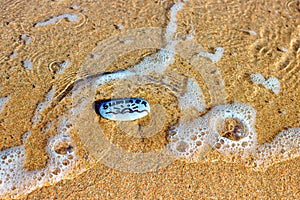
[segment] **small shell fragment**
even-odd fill
[[[117,121],[130,121],[138,119],[143,117],[149,114],[150,110],[150,106],[148,102],[144,99],[140,98],[125,98],[121,99],[101,100],[94,102],[94,106],[96,113],[107,119]]]

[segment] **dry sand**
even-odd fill
[[[9,107],[0,114],[2,121],[0,125],[0,150],[22,144],[21,137],[32,125],[31,120],[38,102],[42,101],[52,84],[59,87],[66,76],[75,81],[74,73],[78,70],[83,61],[97,45],[101,41],[126,30],[144,27],[166,27],[169,20],[171,1],[101,1],[93,2],[59,0],[42,2],[28,1],[5,1],[0,4],[1,16],[0,68],[1,96],[10,96]],[[254,107],[257,111],[256,128],[259,144],[270,141],[283,129],[300,126],[299,81],[300,12],[299,3],[295,0],[262,2],[264,1],[227,1],[216,3],[212,1],[188,1],[177,16],[178,36],[193,32],[191,23],[195,32],[195,40],[207,51],[211,52],[218,46],[226,48],[222,58],[216,65],[221,73],[226,86],[227,102],[243,102]],[[243,199],[300,199],[300,160],[297,158],[271,166],[264,172],[256,172],[242,165],[226,163],[222,161],[189,163],[182,161],[175,161],[167,167],[151,173],[134,173],[122,172],[108,168],[100,163],[95,164],[87,171],[71,180],[64,180],[54,185],[41,188],[22,198],[25,199]],[[25,168],[30,169],[38,169],[44,166],[47,161],[47,155],[44,149],[49,136],[56,134],[54,130],[43,133],[39,126],[31,135],[26,146],[27,158]],[[249,75],[254,73],[260,73],[266,77],[277,77],[281,83],[281,89],[278,95],[261,86],[253,84]],[[33,27],[36,23],[64,13],[78,14],[80,20],[73,22],[63,19],[54,24],[41,27]],[[59,62],[70,59],[71,65],[61,76],[48,69],[51,62]],[[132,151],[137,151],[141,141],[124,143],[121,136],[115,140]],[[58,115],[66,110],[63,105],[50,112],[44,122],[56,119]],[[32,61],[33,70],[25,71],[22,62],[27,59]],[[170,125],[176,123],[176,106],[171,105],[170,109],[175,110],[170,115]],[[167,142],[162,140],[164,136],[161,132],[156,138],[162,138],[156,143],[156,139],[151,143],[160,147]],[[34,40],[27,46],[20,37],[24,33]],[[129,67],[121,64],[116,64],[109,69],[113,71]],[[16,58],[9,58],[13,52],[17,52]],[[108,125],[107,130],[113,129],[113,125]],[[258,35],[250,34],[253,29]],[[287,54],[282,47],[288,48]],[[150,150],[146,144],[143,148]],[[131,62],[129,57],[127,64]]]

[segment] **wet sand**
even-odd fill
[[[75,1],[51,1],[40,4],[33,2],[17,2],[6,1],[0,7],[3,14],[0,33],[2,38],[0,64],[1,96],[10,96],[9,107],[0,114],[0,118],[4,119],[1,125],[0,146],[1,150],[22,144],[22,136],[32,125],[31,119],[37,105],[53,84],[62,90],[64,82],[76,79],[76,72],[98,43],[110,37],[121,33],[126,30],[144,27],[166,27],[170,14],[171,1],[136,1],[128,3],[104,1],[91,3]],[[299,35],[299,5],[294,1],[263,3],[256,1],[250,1],[243,3],[230,2],[219,4],[210,1],[200,2],[191,1],[185,3],[184,9],[177,14],[177,37],[195,32],[194,40],[207,51],[213,53],[214,48],[219,46],[225,49],[223,56],[219,62],[215,64],[221,73],[226,87],[226,102],[243,102],[254,107],[257,113],[255,126],[260,144],[271,140],[281,131],[288,128],[300,126],[299,115],[300,105],[298,101],[299,93]],[[264,172],[257,172],[241,165],[222,161],[189,163],[179,160],[166,167],[155,172],[138,174],[118,171],[106,167],[100,163],[91,166],[87,171],[73,179],[62,181],[54,185],[41,188],[22,198],[25,199],[200,199],[228,199],[251,198],[268,199],[272,198],[297,199],[300,195],[298,186],[300,169],[299,158],[271,166]],[[43,133],[38,126],[29,138],[25,147],[27,155],[25,167],[30,170],[43,168],[47,162],[45,147],[49,138],[56,134],[55,129]],[[277,77],[281,83],[281,92],[277,95],[262,86],[253,84],[249,74],[260,73],[266,78]],[[78,14],[79,20],[72,22],[65,19],[58,20],[55,24],[36,28],[34,24],[64,13]],[[49,111],[43,121],[44,125],[54,120],[68,108],[68,102],[63,102],[52,111]],[[49,70],[50,63],[70,60],[71,65],[62,75]],[[115,64],[109,70],[114,71],[129,68],[132,58],[124,56],[122,64]],[[135,152],[141,143],[135,146],[135,142],[124,142],[121,137],[116,139],[123,147]],[[157,140],[151,141],[155,148],[165,144],[164,133],[160,133]],[[32,60],[33,70],[24,70],[23,64],[26,59]],[[26,44],[20,37],[23,33],[33,38],[32,44]],[[171,115],[170,125],[174,124],[177,114]],[[10,55],[16,50],[17,56],[11,59]],[[158,102],[161,97],[157,97],[153,102]],[[198,76],[197,81],[201,83],[202,79]],[[251,34],[250,30],[254,30],[256,34]],[[171,107],[176,113],[176,106]],[[287,53],[282,47],[288,48]],[[144,51],[136,54],[143,55]],[[107,129],[112,129],[108,124]],[[150,147],[146,145],[148,151]]]
[[[265,173],[251,171],[235,164],[228,164],[221,162],[203,164],[203,163],[187,164],[183,162],[174,162],[169,166],[157,172],[141,174],[119,172],[105,167],[102,165],[97,165],[85,173],[74,179],[60,182],[54,186],[49,186],[34,192],[24,199],[90,199],[243,199],[247,198],[252,199],[295,199],[299,198],[299,158],[291,161],[279,164],[270,168]]]

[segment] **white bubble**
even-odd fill
[[[195,79],[189,78],[191,79],[188,79],[187,87],[187,91],[183,96],[179,97],[179,106],[181,109],[182,110],[189,108],[194,108],[200,112],[204,111],[206,107],[204,96],[198,84]]]
[[[32,37],[25,35],[27,34],[22,34],[21,37],[22,41],[23,39],[26,45],[31,44],[32,40],[33,40]]]
[[[0,97],[0,114],[2,112],[5,106],[9,99],[9,97]]]
[[[259,170],[264,170],[268,167],[275,164],[292,158],[299,157],[300,155],[300,128],[291,128],[287,130],[284,130],[277,135],[273,140],[274,141],[268,142],[266,143],[257,148],[257,153],[256,151],[254,162],[254,166]]]
[[[77,21],[78,17],[78,15],[76,14],[61,14],[63,15],[59,15],[51,17],[50,19],[42,22],[39,22],[34,25],[35,27],[44,26],[51,24],[57,23],[56,22],[57,20],[66,18],[67,19],[71,22]]]
[[[274,77],[272,77],[266,80],[265,79],[263,76],[264,75],[258,74],[251,74],[250,76],[252,79],[253,83],[257,84],[261,84],[266,88],[273,91],[275,94],[279,94],[280,90],[280,83],[278,79]]]
[[[0,198],[16,198],[23,194],[31,193],[30,192],[45,185],[53,184],[63,179],[68,178],[69,173],[72,171],[78,162],[78,159],[75,153],[75,149],[76,147],[73,143],[69,135],[69,127],[65,132],[61,132],[57,135],[51,138],[48,142],[46,148],[49,158],[47,166],[39,170],[27,171],[23,166],[25,162],[26,151],[23,146],[18,146],[10,148],[0,152],[0,161],[1,165],[0,170]],[[80,171],[78,173],[85,169],[79,169],[75,168]],[[61,126],[66,123],[61,122]]]
[[[29,60],[24,60],[23,62],[24,68],[26,68],[28,70],[32,70],[33,69],[32,62]]]
[[[211,129],[212,133],[218,135],[217,143],[213,146],[217,151],[224,155],[231,155],[229,154],[240,155],[246,157],[254,152],[257,145],[257,135],[254,127],[256,115],[256,111],[250,106],[245,104],[239,103],[234,103],[232,104],[222,105],[214,107],[208,114],[210,131]],[[227,132],[223,135],[221,135],[222,131]]]
[[[34,125],[38,123],[42,116],[41,116],[40,112],[44,111],[53,99],[55,94],[56,87],[52,87],[50,91],[46,94],[45,99],[44,101],[39,103],[36,108],[34,115],[32,118],[32,121]]]
[[[210,59],[213,62],[218,62],[222,57],[224,50],[225,49],[221,47],[217,47],[215,48],[215,52],[214,54],[206,52],[199,52],[198,55],[199,56],[205,57]]]

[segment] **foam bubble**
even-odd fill
[[[257,34],[254,30],[250,30],[242,29],[240,30],[249,34],[249,35],[256,36]]]
[[[189,108],[193,108],[192,107],[196,109],[200,112],[204,111],[206,107],[206,102],[205,104],[204,96],[201,90],[201,89],[195,79],[189,78],[191,79],[188,79],[187,87],[187,91],[183,96],[179,98],[179,106],[181,109],[181,110]]]
[[[134,73],[138,75],[147,75],[154,72],[155,73],[161,74],[166,70],[168,66],[174,62],[175,51],[175,47],[178,42],[178,41],[173,38],[177,28],[176,21],[176,16],[178,11],[182,9],[183,5],[183,3],[179,2],[181,3],[176,3],[171,9],[171,14],[170,21],[167,26],[165,35],[165,39],[167,44],[165,48],[160,50],[158,53],[145,57],[144,60],[132,67],[129,71],[120,73],[116,73],[102,76],[99,81],[99,85],[109,81],[119,79],[124,79],[123,75],[127,76],[128,75],[130,76],[134,74]]]
[[[143,61],[134,66],[131,70],[138,74],[142,75],[146,75],[154,72],[157,73],[162,74],[167,68],[170,64],[174,62],[174,53],[171,52],[163,49],[156,54],[146,57],[145,58]]]
[[[145,57],[145,59],[141,62],[133,67],[132,70],[136,73],[140,75],[146,75],[153,72],[161,74],[166,70],[168,66],[174,62],[175,50],[175,46],[177,45],[178,41],[173,38],[175,33],[177,29],[176,18],[177,12],[183,8],[183,3],[180,2],[171,7],[171,14],[170,21],[167,26],[165,35],[165,39],[167,44],[165,48],[160,50],[158,53],[150,56]]]
[[[135,73],[128,70],[123,70],[125,71],[120,71],[113,73],[105,74],[97,78],[96,82],[95,80],[94,88],[100,87],[99,86],[104,84],[115,80],[119,80],[131,77],[137,74],[135,74]]]
[[[28,70],[32,70],[33,69],[32,62],[29,60],[24,60],[23,62],[24,68]]]
[[[52,87],[52,89],[46,94],[45,99],[43,102],[41,102],[38,104],[33,117],[32,116],[32,121],[35,126],[41,118],[40,112],[42,112],[49,104],[53,99],[55,94],[56,87]]]
[[[66,18],[67,19],[71,22],[77,21],[78,17],[76,14],[64,14],[60,15],[54,16],[48,20],[41,22],[36,23],[34,26],[34,27],[45,26],[47,25],[56,23],[57,20]]]
[[[272,77],[266,80],[265,79],[263,76],[264,75],[258,74],[251,74],[250,77],[251,77],[253,82],[256,84],[261,84],[266,88],[273,91],[275,94],[279,94],[280,90],[280,83],[278,79],[274,77]]]
[[[186,37],[187,40],[193,40],[195,35],[195,31],[194,26],[193,24],[190,24],[191,30],[192,28],[191,33],[187,34]]]
[[[256,84],[261,84],[265,82],[265,79],[262,74],[251,74],[250,77],[251,77],[253,82]]]
[[[99,58],[99,55],[97,54],[91,54],[90,56],[92,57],[90,58],[97,59]]]
[[[174,126],[171,132],[171,141],[168,145],[170,152],[180,158],[184,158],[190,160],[195,160],[199,155],[201,156],[209,150],[208,146],[212,147],[220,153],[224,155],[238,155],[246,157],[254,152],[257,145],[257,136],[254,127],[256,111],[252,107],[241,103],[230,104],[217,106],[205,115],[190,122],[180,122],[178,126]],[[228,120],[235,120],[232,126]],[[228,130],[226,130],[226,125],[230,125]]]
[[[79,8],[79,6],[77,5],[72,5],[74,6],[69,7],[74,10],[78,10]]]
[[[256,170],[265,170],[270,166],[280,162],[300,156],[300,128],[293,128],[283,131],[272,141],[259,146],[257,142],[257,136],[254,125],[255,123],[256,112],[251,106],[240,103],[232,103],[234,104],[220,105],[215,107],[208,113],[191,121],[185,122],[181,120],[179,124],[170,130],[170,142],[167,146],[170,153],[181,159],[194,162],[200,157],[204,156],[211,150],[210,146],[221,154],[225,160],[223,161],[236,162],[249,166]],[[226,158],[232,158],[233,157],[241,158],[237,160]]]
[[[123,30],[124,28],[125,27],[121,24],[118,24],[117,27],[119,30]]]
[[[63,74],[64,73],[66,68],[69,67],[70,63],[70,60],[67,60],[62,62],[59,64],[60,69],[59,67],[59,70],[56,72],[59,74]]]
[[[25,35],[27,34],[23,34],[22,33],[21,38],[25,43],[27,45],[31,43],[33,39],[32,38],[32,37]]]
[[[208,122],[206,118],[197,118],[189,122],[182,122],[172,128],[170,132],[170,142],[167,147],[171,154],[175,155],[178,158],[185,159],[192,162],[197,161],[199,157],[203,156],[211,150],[210,146],[215,143],[216,139],[216,135],[211,134],[208,126]]]
[[[2,112],[6,104],[9,99],[9,97],[0,97],[0,114]]]
[[[165,37],[167,41],[173,41],[173,37],[175,32],[176,32],[177,28],[177,23],[176,25],[177,17],[176,19],[177,12],[181,10],[182,9],[184,4],[181,2],[174,4],[174,6],[172,6],[171,11],[170,21],[167,26],[166,31]]]
[[[27,170],[23,168],[25,161],[26,152],[23,146],[17,146],[0,152],[0,198],[16,198],[21,195],[29,193],[34,190],[43,186],[53,184],[59,181],[64,178],[68,178],[69,174],[74,168],[78,161],[75,152],[75,146],[69,136],[70,125],[66,125],[61,127],[61,132],[56,136],[51,138],[48,142],[46,149],[49,155],[49,161],[46,167],[40,170],[27,171]]]
[[[256,169],[261,170],[263,170],[270,166],[288,159],[294,158],[300,156],[300,128],[290,128],[292,129],[285,130],[279,133],[273,141],[264,144],[257,148],[253,165],[254,165]]]
[[[217,106],[208,113],[210,131],[211,130],[213,134],[217,134],[218,136],[217,140],[213,147],[219,152],[224,155],[231,155],[229,154],[240,155],[246,157],[254,152],[257,145],[257,137],[254,126],[255,122],[256,112],[251,106],[245,104],[239,103],[234,103],[232,104]]]
[[[199,56],[205,57],[210,59],[213,62],[218,62],[222,57],[224,50],[225,49],[221,47],[217,47],[215,48],[215,52],[214,54],[206,52],[199,52],[198,55]]]
[[[25,132],[22,136],[22,143],[26,143],[27,141],[27,140],[31,134],[31,133],[32,132],[29,131]]]
[[[265,81],[263,85],[268,89],[273,91],[275,94],[279,94],[280,90],[280,83],[278,79],[274,77],[272,77]]]
[[[10,58],[16,58],[18,54],[17,51],[13,51],[9,57]]]

